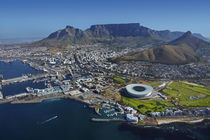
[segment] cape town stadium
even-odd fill
[[[129,95],[137,98],[141,98],[145,97],[150,96],[153,90],[153,89],[152,87],[148,85],[138,84],[130,84],[126,86],[127,95],[128,93]]]

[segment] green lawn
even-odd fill
[[[180,103],[179,104],[183,106],[196,107],[210,107],[210,97],[206,97],[208,98],[194,100],[186,101],[180,101]]]
[[[163,83],[159,81],[146,81],[148,84],[154,87],[157,87],[161,85]]]
[[[115,80],[113,81],[116,81],[118,83],[125,83],[126,81],[124,79],[117,77],[112,78]]]
[[[172,106],[172,104],[168,102],[164,101],[152,100],[142,100],[131,98],[126,97],[122,96],[121,101],[125,104],[127,104],[131,106],[137,110],[141,113],[143,114],[147,114],[151,112],[158,112],[163,111],[168,108],[166,107]]]
[[[157,87],[161,85],[162,84],[156,83],[152,84],[150,84],[154,87]]]
[[[210,106],[210,98],[208,97],[210,94],[210,90],[206,88],[208,88],[208,87],[201,85],[195,86],[191,85],[181,82],[174,82],[168,86],[168,88],[163,90],[164,93],[171,97],[178,98],[180,100],[179,105],[186,106]],[[190,97],[191,96],[198,96],[200,99],[191,100]]]
[[[163,92],[168,95],[172,97],[179,98],[181,100],[188,100],[190,96],[197,96],[202,98],[206,96],[206,95],[210,95],[210,90],[209,90],[204,87],[198,86],[199,87],[195,86],[189,85],[182,82],[174,82],[168,86],[168,89],[164,89]]]

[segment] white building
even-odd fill
[[[138,117],[136,117],[132,114],[126,114],[126,120],[133,123],[138,123]]]

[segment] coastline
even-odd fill
[[[175,123],[179,122],[177,123],[182,123],[193,124],[200,123],[206,120],[210,120],[210,117],[186,117],[182,118],[184,117],[178,117],[180,118],[165,119],[157,119],[157,125],[161,125]]]
[[[126,120],[124,119],[103,119],[95,118],[91,118],[91,121],[96,122],[126,122]]]
[[[47,100],[53,99],[66,98],[66,96],[65,95],[61,95],[59,96],[55,96],[47,97],[35,98],[31,100],[19,100],[11,101],[11,104],[25,104],[36,103],[40,103]]]
[[[95,118],[91,118],[91,121],[96,122],[124,122],[132,125],[139,126],[149,126],[154,127],[163,125],[168,124],[176,123],[180,123],[195,124],[200,123],[206,120],[210,120],[210,116],[206,116],[208,117],[183,117],[165,118],[155,118],[148,120],[144,121],[146,122],[144,123],[135,124],[127,122],[125,119],[107,119]],[[100,116],[100,113],[97,111],[96,106],[97,105],[93,105],[89,102],[85,100],[78,98],[78,96],[62,95],[57,95],[59,96],[55,96],[35,98],[32,100],[13,100],[15,101],[9,100],[2,100],[0,103],[1,104],[7,103],[16,104],[27,104],[40,103],[47,100],[54,99],[67,99],[74,100],[78,102],[86,104],[90,108],[94,108],[96,114]]]
[[[40,103],[47,100],[54,99],[70,99],[80,102],[84,103],[88,105],[89,105],[91,104],[86,101],[79,99],[79,98],[68,95],[58,95],[56,96],[49,96],[45,97],[35,98],[31,100],[21,100],[7,101],[7,103],[10,102],[12,104],[25,104],[36,103]]]

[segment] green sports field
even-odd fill
[[[178,82],[174,82],[167,87],[167,88],[163,90],[163,93],[169,97],[173,97],[174,100],[178,102],[179,105],[184,106],[194,107],[203,106],[210,106],[210,92],[209,87],[201,85],[194,84],[189,84],[185,83],[182,81]],[[192,97],[195,97],[195,99],[192,99]]]

